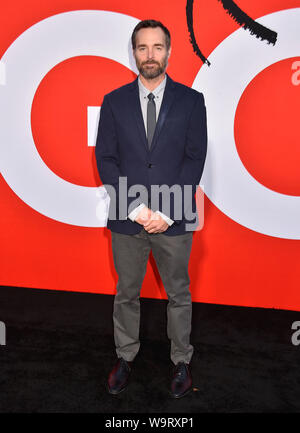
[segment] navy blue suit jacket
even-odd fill
[[[104,96],[100,117],[96,145],[96,157],[99,174],[103,184],[113,186],[116,192],[116,196],[107,188],[111,199],[107,227],[112,231],[125,234],[137,234],[144,228],[139,224],[128,219],[124,219],[124,204],[126,217],[139,203],[143,202],[154,210],[159,210],[175,221],[163,234],[170,235],[180,235],[187,231],[186,224],[193,224],[196,218],[187,220],[185,216],[186,212],[184,199],[179,204],[182,208],[182,215],[178,215],[178,202],[175,210],[175,194],[170,194],[171,199],[169,212],[163,206],[163,195],[157,205],[153,207],[151,200],[151,185],[166,185],[170,187],[174,185],[192,185],[192,207],[191,212],[196,212],[195,199],[195,191],[200,181],[204,166],[207,149],[207,136],[206,113],[203,94],[173,80],[167,75],[166,85],[153,139],[149,150],[140,103],[139,95],[138,78],[132,82],[119,88]],[[144,186],[149,193],[148,200],[141,195],[128,196],[128,189],[135,184]],[[123,178],[123,185],[120,190],[119,177]],[[111,207],[116,205],[116,214]]]

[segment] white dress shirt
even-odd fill
[[[156,112],[156,119],[157,121],[162,101],[166,83],[166,74],[164,80],[151,92],[141,83],[140,77],[138,78],[139,94],[141,106],[145,129],[147,132],[147,115],[148,95],[149,93],[153,94],[155,98]],[[134,221],[139,213],[146,205],[143,202],[128,215],[128,218]],[[172,225],[174,221],[164,214],[158,210],[155,212],[160,215],[169,225]]]

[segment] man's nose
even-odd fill
[[[148,59],[152,59],[153,58],[153,54],[154,54],[152,49],[149,49],[148,52]]]

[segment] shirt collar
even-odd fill
[[[166,85],[166,73],[164,79],[152,92],[151,92],[144,86],[140,79],[140,75],[138,78],[138,80],[139,90],[143,97],[146,98],[150,92],[151,93],[153,93],[155,97],[159,97],[158,96],[164,89]]]

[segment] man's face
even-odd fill
[[[138,31],[136,35],[136,47],[133,52],[138,70],[143,77],[147,79],[153,79],[165,72],[168,62],[168,58],[170,54],[170,50],[167,50],[165,34],[161,28],[157,27],[158,28],[145,28]]]

